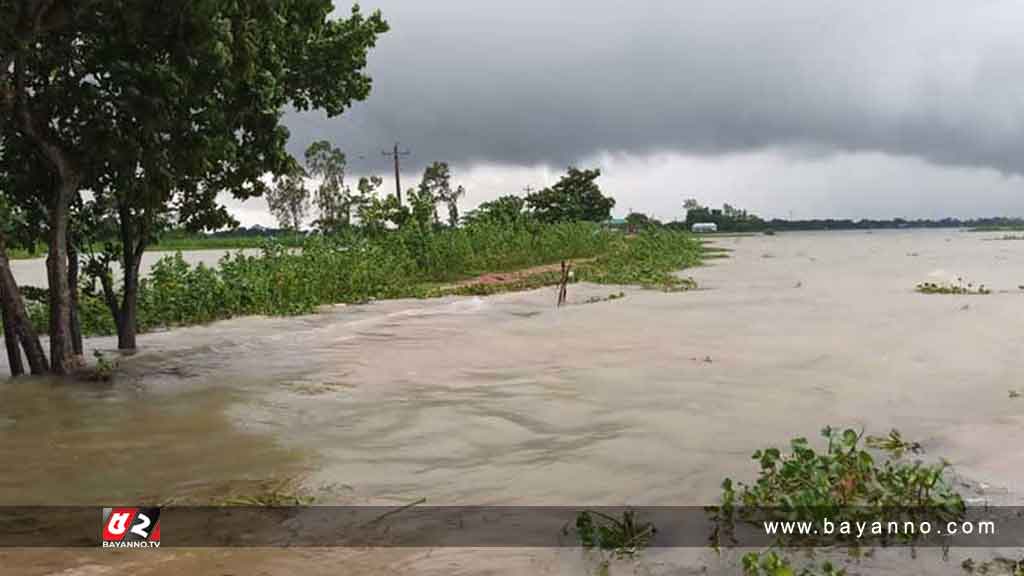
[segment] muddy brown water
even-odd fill
[[[689,272],[702,287],[690,293],[670,294],[626,288],[623,300],[586,304],[585,300],[618,292],[619,287],[572,286],[569,306],[556,311],[553,289],[490,297],[388,302],[330,309],[302,318],[246,318],[140,337],[141,354],[123,360],[124,375],[112,385],[67,385],[31,379],[0,385],[0,504],[128,504],[134,499],[216,499],[259,483],[293,478],[320,503],[400,504],[426,497],[431,504],[702,505],[715,502],[722,478],[751,479],[756,471],[748,455],[758,448],[816,434],[825,424],[884,433],[894,427],[953,464],[958,476],[995,501],[1021,504],[1024,463],[1024,399],[1012,399],[1024,361],[1024,241],[985,241],[994,235],[940,230],[779,234],[719,239],[732,257]],[[116,554],[105,551],[0,551],[0,574],[138,574],[585,573],[594,565],[573,550],[219,550]],[[639,562],[612,567],[622,573],[738,573],[736,558],[698,550],[649,550]],[[925,551],[915,560],[899,551],[876,556],[853,568],[855,573],[959,573],[959,558]],[[923,296],[912,291],[917,282],[959,278],[991,287],[991,296]],[[95,338],[89,346],[109,350],[114,342]]]

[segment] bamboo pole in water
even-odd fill
[[[559,285],[559,291],[557,307],[561,307],[566,302],[567,294],[567,286],[570,275],[571,268],[571,264],[567,264],[564,259],[561,263],[561,277]]]

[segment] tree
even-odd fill
[[[68,278],[67,240],[70,205],[78,191],[85,166],[79,153],[85,149],[84,140],[98,109],[93,83],[95,79],[93,71],[82,65],[86,54],[92,51],[95,45],[84,40],[82,31],[93,14],[70,0],[0,0],[0,13],[5,15],[0,22],[0,115],[4,124],[12,127],[15,134],[34,150],[52,176],[52,185],[38,191],[39,199],[48,211],[48,246],[47,269],[50,311],[50,368],[56,373],[67,373],[76,364],[71,346],[71,302]]]
[[[588,170],[580,170],[571,166],[566,174],[553,186],[531,194],[526,197],[526,201],[536,218],[542,222],[589,221],[600,222],[608,220],[615,203],[614,199],[603,195],[596,181],[601,174],[600,169]]]
[[[656,227],[661,226],[661,222],[642,213],[633,212],[628,214],[625,219],[627,224],[631,230],[638,230],[649,227]]]
[[[370,178],[361,178],[357,186],[358,194],[353,201],[356,209],[360,224],[365,232],[374,236],[379,236],[387,230],[389,224],[396,227],[400,227],[412,217],[409,208],[400,204],[397,196],[393,194],[389,195],[382,199],[377,195],[376,191],[383,183],[382,177],[374,176]]]
[[[437,203],[443,203],[447,205],[449,214],[448,222],[450,226],[454,227],[458,225],[459,216],[457,204],[459,199],[465,195],[465,189],[461,186],[453,190],[451,186],[451,177],[449,165],[445,162],[434,162],[425,169],[421,182],[415,193],[410,192],[410,202],[414,218],[422,224],[432,222],[436,224],[439,220],[436,210]]]
[[[416,189],[412,189],[407,192],[407,196],[411,211],[412,221],[418,224],[423,229],[427,229],[438,223],[437,205],[442,199],[450,188],[450,173],[447,163],[441,162],[435,162],[425,168],[420,184]]]
[[[346,156],[341,150],[334,148],[326,141],[316,141],[305,151],[306,169],[310,176],[319,179],[320,183],[315,192],[314,201],[319,213],[316,225],[321,231],[332,231],[350,225],[353,197],[350,189],[346,186],[344,181],[347,165]]]
[[[467,214],[464,220],[468,226],[478,223],[490,223],[508,225],[518,225],[527,219],[529,215],[525,210],[526,206],[526,200],[520,196],[512,195],[505,195],[494,200],[482,203],[474,210]]]
[[[705,207],[691,199],[683,203],[686,210],[686,226],[692,229],[693,224],[705,222],[716,224],[720,231],[751,231],[763,229],[765,224],[761,218],[743,209],[739,209],[726,203],[719,209]]]
[[[454,190],[449,192],[440,199],[447,204],[448,210],[448,225],[453,228],[458,226],[460,218],[458,207],[458,200],[462,198],[466,195],[466,191],[464,187],[460,185]]]
[[[432,189],[422,186],[408,190],[406,194],[410,211],[410,222],[414,223],[419,226],[421,230],[430,230],[438,220],[437,213],[437,199],[434,195]]]
[[[231,29],[226,34],[216,18],[196,11],[188,16],[197,31],[190,41],[191,64],[169,76],[160,68],[140,67],[148,77],[158,78],[167,106],[155,111],[136,105],[128,118],[152,129],[141,133],[162,136],[151,140],[150,153],[138,157],[136,164],[148,167],[124,189],[138,188],[130,198],[149,199],[146,203],[136,201],[129,211],[120,210],[122,250],[125,273],[123,300],[118,318],[120,348],[134,348],[135,313],[139,263],[143,249],[169,222],[192,231],[217,229],[235,223],[216,197],[223,189],[242,199],[265,193],[264,173],[288,174],[294,162],[284,149],[289,133],[280,123],[281,110],[288,102],[298,109],[321,108],[330,116],[338,115],[355,100],[365,99],[370,90],[370,79],[363,74],[367,52],[387,27],[377,12],[365,19],[356,6],[348,19],[330,19],[331,3],[313,0],[274,5],[275,14],[256,7],[217,1],[221,17],[244,23],[235,31],[253,39],[252,44],[232,42]],[[128,178],[140,172],[129,163]],[[266,51],[263,46],[281,44],[277,51]],[[145,150],[128,141],[124,149]],[[292,212],[301,207],[304,216],[306,203],[292,205]],[[168,49],[173,58],[177,45],[172,42]]]
[[[702,209],[702,207],[697,200],[693,198],[690,198],[685,200],[683,205],[684,211],[697,210]]]
[[[308,211],[310,194],[305,185],[305,174],[301,169],[297,169],[291,173],[275,178],[274,187],[266,192],[266,198],[270,212],[278,221],[281,227],[295,232],[299,231]]]
[[[449,166],[446,162],[435,162],[426,168],[420,187],[429,189],[429,196],[437,203],[444,203],[448,209],[448,226],[457,227],[459,220],[458,201],[467,194],[463,186],[459,186],[453,190],[451,186],[451,176]],[[438,220],[435,211],[434,220]]]
[[[318,107],[332,117],[369,94],[371,80],[363,74],[368,50],[388,27],[378,12],[364,18],[356,6],[348,18],[331,19],[332,3],[326,0],[299,0],[284,2],[93,0],[87,3],[56,0],[0,0],[1,13],[14,15],[0,23],[0,111],[49,163],[56,185],[40,194],[49,208],[49,277],[51,301],[51,357],[56,372],[66,372],[71,363],[68,345],[72,308],[67,279],[67,233],[70,207],[80,184],[107,197],[96,206],[109,210],[119,224],[114,248],[126,271],[122,305],[111,307],[119,319],[119,338],[134,343],[134,302],[142,251],[156,237],[162,223],[173,220],[192,229],[211,228],[231,220],[216,198],[223,189],[240,198],[260,195],[267,188],[260,178],[268,172],[282,174],[290,160],[284,149],[289,134],[279,121],[287,104],[300,111]]]
[[[686,213],[686,217],[685,221],[688,227],[692,227],[693,224],[703,222],[711,222],[718,223],[711,210],[703,206],[695,199],[686,199],[683,206]]]
[[[369,177],[361,177],[357,185],[355,194],[352,199],[353,204],[357,209],[362,206],[368,204],[372,199],[376,197],[376,190],[380,188],[383,183],[383,179],[378,176],[373,176]]]
[[[35,194],[36,188],[51,185],[51,178],[42,161],[16,134],[9,130],[5,134],[0,127],[0,316],[3,322],[4,336],[11,376],[23,375],[22,348],[32,374],[42,374],[49,370],[47,358],[35,329],[28,315],[25,304],[9,263],[7,248],[13,246],[34,250],[37,241],[45,236],[45,207],[38,203]]]
[[[9,368],[12,376],[18,376],[24,373],[21,352],[23,347],[32,374],[40,374],[48,371],[48,363],[39,339],[29,318],[19,289],[11,270],[7,253],[8,240],[18,234],[18,228],[24,225],[24,220],[8,197],[10,180],[6,178],[0,178],[0,317],[2,321]]]

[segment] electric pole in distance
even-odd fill
[[[400,157],[408,157],[411,153],[409,150],[399,151],[399,145],[396,141],[392,152],[383,151],[382,154],[387,157],[392,157],[394,160],[394,167],[396,186],[396,196],[398,201],[398,205],[402,206],[402,201],[400,179]]]

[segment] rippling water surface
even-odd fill
[[[331,309],[303,318],[249,318],[143,336],[139,355],[122,360],[126,375],[110,386],[68,385],[29,380],[0,385],[0,504],[97,504],[114,501],[217,498],[254,483],[294,478],[321,503],[402,504],[425,496],[431,504],[684,505],[714,503],[722,478],[751,479],[755,472],[750,452],[800,435],[814,437],[824,425],[856,427],[883,434],[893,427],[953,463],[959,475],[998,501],[1020,502],[1024,449],[1024,399],[1009,399],[1024,365],[1024,242],[986,240],[993,235],[945,231],[808,233],[722,238],[718,245],[734,250],[731,258],[691,271],[702,289],[679,295],[626,288],[623,300],[586,304],[586,300],[620,291],[618,287],[571,286],[569,306],[556,311],[554,290],[476,298],[384,302]],[[113,574],[132,566],[144,573],[569,573],[586,572],[587,562],[571,551],[449,550],[160,552],[151,567],[130,554],[2,552],[27,573]],[[736,566],[702,551],[651,550],[641,569],[652,573],[737,573]],[[925,553],[921,559],[879,557],[864,566],[865,573],[959,573],[959,565]],[[914,293],[915,283],[959,278],[993,288],[990,296],[928,296]],[[113,342],[99,338],[89,345],[107,349]]]

